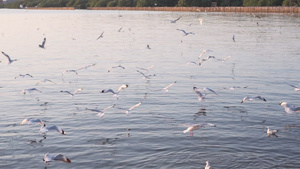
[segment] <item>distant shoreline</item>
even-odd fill
[[[245,13],[295,13],[299,14],[300,12],[300,7],[285,7],[281,6],[271,7],[267,6],[269,7],[88,7],[87,10],[121,10],[142,11],[167,11],[188,12],[226,12]],[[28,7],[27,9],[48,10],[75,10],[75,8],[73,7]]]

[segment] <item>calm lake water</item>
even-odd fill
[[[18,60],[8,64],[5,56],[1,54],[0,73],[0,117],[0,168],[87,168],[204,168],[206,160],[214,168],[300,168],[300,113],[287,114],[279,104],[282,100],[300,106],[300,93],[295,91],[289,84],[299,86],[300,80],[300,17],[283,14],[260,15],[260,19],[249,14],[229,13],[196,13],[132,11],[90,11],[82,10],[66,11],[16,10],[0,9],[0,50]],[[68,133],[64,136],[56,132],[48,132],[45,136],[39,133],[40,124],[30,125],[19,125],[24,118],[40,118],[48,125],[57,125]],[[42,159],[47,152],[54,154],[64,154],[73,162],[69,164],[57,161],[45,166]],[[194,137],[184,132],[186,123],[192,124],[203,123],[213,123],[218,127],[207,127],[194,131]],[[208,87],[214,90],[219,96],[209,93],[201,103],[193,90],[194,86],[201,88]],[[121,91],[118,99],[110,93],[100,93],[104,88],[116,90],[123,84],[129,84],[128,88]],[[106,111],[103,119],[97,118],[96,113],[85,109],[103,109],[113,104],[117,105]],[[186,63],[190,61],[200,62],[198,57],[205,50],[209,51],[202,57],[216,56],[200,65]],[[247,101],[241,104],[243,97],[252,96],[263,96],[267,101],[256,100],[252,102]],[[155,65],[147,74],[156,75],[147,80],[136,70],[146,73],[141,68],[147,68]],[[279,130],[276,136],[267,137],[266,131],[268,127]],[[122,108],[127,109],[141,101],[141,105],[131,110],[131,114],[127,116]],[[22,93],[23,89],[36,88],[42,92]],[[96,65],[78,71],[61,74],[66,70],[76,70],[92,64]],[[73,96],[59,91],[74,91],[79,88],[83,88]],[[170,87],[167,94],[161,90],[174,81],[178,82]],[[42,42],[44,37],[48,38],[43,49],[38,47]],[[195,33],[186,36],[177,28]],[[111,67],[121,65],[126,69],[115,68],[108,72]],[[28,74],[33,76],[18,77],[18,74]],[[169,22],[181,16],[175,24]],[[219,60],[231,55],[225,62]],[[39,82],[49,78],[52,82]],[[240,87],[233,90],[228,89],[233,86]],[[198,18],[204,20],[201,25]],[[103,37],[96,40],[103,33]]]

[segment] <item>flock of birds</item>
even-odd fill
[[[43,120],[34,118],[26,118],[19,124],[24,125],[24,124],[31,125],[40,125],[39,133],[45,135],[49,132],[53,131],[64,135],[68,134],[63,129],[56,125],[47,126]],[[129,116],[132,110],[142,105],[143,101],[142,99],[141,101],[135,104],[128,108],[124,108],[120,107],[116,104],[109,105],[109,106],[103,109],[99,109],[85,108],[86,111],[96,112],[98,118],[103,118],[107,110],[114,108],[121,110],[128,116]],[[209,55],[205,57],[212,50],[203,50],[203,52],[198,56],[197,61],[191,61],[186,64],[194,64],[200,66],[205,62],[214,59],[221,62],[225,62],[231,58],[231,55],[226,57],[222,59],[219,59],[214,56]],[[200,88],[193,86],[192,88],[199,101],[203,102],[208,95],[211,94],[218,96],[220,95],[214,90],[208,87]],[[191,137],[194,135],[194,131],[202,128],[209,127],[218,127],[214,124],[210,123],[201,123],[199,124],[183,124],[183,126],[187,128],[182,133],[189,133]],[[71,163],[71,160],[62,154],[54,155],[55,154],[45,153],[43,160],[46,165],[53,161],[62,161],[67,163]],[[130,86],[127,84],[122,84],[117,90],[109,89],[104,89],[99,93],[107,94],[111,94],[118,99],[122,91]],[[157,75],[153,74],[149,74],[150,70],[154,68],[154,65],[147,68],[143,68],[137,67],[136,72],[140,74],[144,79],[148,80]],[[300,112],[300,107],[288,104],[287,102],[281,102],[280,104],[284,109],[286,113]],[[66,73],[74,73],[78,76],[78,71],[82,70],[87,69],[96,65],[96,63],[84,66],[78,69],[65,70],[61,73],[63,77]],[[263,97],[258,95],[256,96],[246,96],[242,99],[241,103],[249,101],[254,101],[256,100],[266,102],[267,100]],[[177,80],[169,84],[161,89],[159,90],[164,93],[168,93],[170,89],[176,86]],[[67,94],[73,97],[79,92],[81,92],[84,88],[80,88],[74,91],[66,91],[62,90],[59,92]],[[120,64],[115,66],[110,67],[107,71],[108,74],[117,69],[121,71],[126,68]],[[24,94],[35,92],[41,93],[43,92],[34,87],[35,88],[31,88],[25,89],[21,92]],[[271,130],[270,127],[267,127],[267,136],[275,136],[280,131],[276,129]],[[8,64],[12,64],[14,62],[19,60],[13,59],[6,53],[2,51],[2,54],[8,59]],[[178,31],[183,32],[184,36],[195,35],[195,33],[183,30],[184,29],[177,29]],[[57,84],[49,79],[45,79],[36,83],[36,86],[42,83],[48,83]],[[23,78],[27,77],[32,78],[33,76],[27,73],[25,74],[20,74],[14,78]],[[46,41],[45,37],[42,42],[43,43],[37,46],[45,50]],[[300,91],[299,87],[293,85],[289,85],[296,91]],[[206,161],[205,169],[211,169],[210,165],[208,161]],[[170,20],[170,23],[175,23],[181,19],[179,16],[176,20]],[[96,38],[96,40],[103,38],[104,32],[102,32],[99,37]],[[234,86],[229,89],[234,90],[241,87]],[[151,50],[150,46],[151,45],[147,44],[146,48]],[[232,39],[235,44],[235,35],[233,35]],[[201,26],[203,22],[202,19],[199,19]],[[146,99],[147,92],[143,98]],[[121,31],[122,27],[118,30]]]

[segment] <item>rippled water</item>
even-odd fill
[[[0,49],[18,61],[8,64],[6,58],[1,54],[0,94],[1,94],[0,119],[0,164],[1,168],[44,168],[43,157],[45,153],[65,154],[73,163],[53,162],[46,168],[203,168],[208,160],[213,168],[299,168],[300,114],[286,114],[279,104],[282,100],[299,106],[300,95],[288,84],[299,85],[300,57],[300,17],[279,14],[268,14],[256,19],[251,14],[219,13],[199,13],[120,11],[89,11],[83,10],[65,11],[13,10],[1,9],[0,14]],[[55,124],[66,131],[68,135],[62,135],[56,132],[48,132],[45,137],[39,134],[39,125],[19,125],[24,118],[40,118],[48,125]],[[208,127],[195,131],[193,136],[183,132],[185,123],[213,123],[218,127]],[[208,94],[206,100],[200,103],[192,89],[194,85],[200,88],[209,87],[219,94]],[[185,63],[197,60],[203,50],[212,50],[203,57],[214,56],[217,58],[204,62],[201,66]],[[120,92],[119,100],[108,93],[100,93],[104,88],[116,90],[123,84],[129,84],[128,88]],[[102,109],[116,103],[116,108],[108,109],[103,119],[98,118],[95,113],[85,109]],[[257,101],[240,103],[246,95],[262,95],[268,102]],[[157,75],[145,80],[137,71],[151,66],[155,66],[147,73]],[[126,117],[125,111],[117,108],[128,108],[140,102],[144,102]],[[66,70],[77,69],[95,63],[97,65],[78,71],[78,75],[72,72],[61,75]],[[277,136],[267,137],[266,126],[279,130]],[[73,97],[59,91],[64,90],[73,91],[79,88],[84,88]],[[23,95],[22,90],[35,87],[43,93],[34,92]],[[165,94],[160,90],[174,81],[178,82]],[[176,29],[183,29],[196,34],[185,36]],[[47,40],[45,50],[38,47],[45,36]],[[113,69],[108,73],[109,67],[121,65],[126,69]],[[36,84],[42,79],[51,79],[54,83],[47,82]],[[28,72],[32,77],[14,77]],[[233,56],[224,62],[217,61],[230,55]],[[176,24],[169,21],[180,17]],[[228,90],[233,86],[241,87],[234,90]],[[96,40],[103,31],[103,38]],[[201,26],[198,18],[204,19]],[[234,34],[236,43],[231,40]],[[147,50],[147,43],[152,48]]]

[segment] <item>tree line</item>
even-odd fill
[[[21,4],[24,7],[73,7],[81,9],[85,9],[88,7],[167,7],[165,6],[172,7],[199,7],[222,6],[300,6],[300,0],[23,0],[15,2],[4,4],[0,7],[11,8],[19,8]]]

